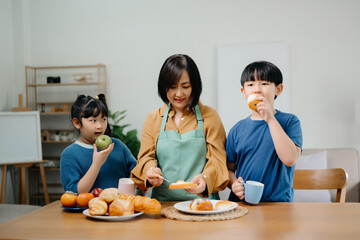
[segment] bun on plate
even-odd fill
[[[115,199],[109,206],[109,216],[128,216],[134,214],[134,207],[130,200]]]
[[[190,210],[199,211],[209,211],[213,210],[213,206],[210,200],[204,200],[200,198],[197,198],[192,201],[190,205]]]
[[[197,186],[196,184],[188,182],[184,182],[183,180],[180,180],[175,183],[173,183],[169,185],[169,189],[181,189],[192,188],[196,188]]]
[[[100,193],[99,198],[107,202],[108,203],[110,203],[119,197],[121,193],[120,192],[117,188],[106,188]]]
[[[257,104],[262,101],[258,100],[255,99],[258,97],[258,94],[251,94],[248,98],[248,100],[247,98],[249,108],[256,111],[257,109]]]
[[[228,209],[232,207],[232,202],[225,200],[221,201],[220,201],[215,204],[215,209],[217,210],[221,210]]]

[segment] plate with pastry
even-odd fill
[[[87,216],[88,217],[95,219],[107,221],[122,221],[132,219],[139,216],[143,214],[143,212],[135,212],[134,214],[121,216],[109,216],[109,213],[107,213],[104,215],[93,215],[89,214],[89,209],[87,209],[83,211],[83,214]]]
[[[195,184],[190,182],[186,182],[182,180],[180,180],[175,183],[173,183],[169,185],[169,189],[182,189],[195,188],[198,186]]]
[[[236,208],[238,205],[237,203],[225,200],[207,200],[200,198],[198,198],[193,200],[176,203],[174,206],[174,208],[182,212],[194,214],[204,215],[207,214],[216,214],[230,211]]]

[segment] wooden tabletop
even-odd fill
[[[158,215],[144,214],[131,220],[114,222],[94,220],[81,213],[64,212],[59,202],[57,201],[6,223],[0,225],[0,239],[49,239],[53,238],[70,239],[153,239],[159,240],[164,239],[179,239],[184,240],[197,239],[215,239],[219,240],[232,239],[299,239],[303,240],[314,239],[348,239],[360,239],[360,203],[261,203],[256,206],[252,206],[240,203],[241,206],[245,207],[249,210],[248,214],[240,218],[232,220],[208,222],[192,222],[171,220]],[[163,202],[162,207],[171,206],[175,202]]]

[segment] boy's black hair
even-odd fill
[[[71,119],[72,119],[76,118],[80,123],[82,126],[82,122],[81,119],[83,118],[96,117],[101,114],[102,114],[102,116],[108,117],[108,110],[106,102],[106,99],[104,94],[100,94],[95,97],[82,95],[79,95],[72,106],[71,111]],[[108,122],[107,124],[107,128],[104,134],[111,136],[111,130]]]
[[[197,105],[202,91],[202,84],[200,74],[196,64],[193,59],[186,55],[182,54],[175,54],[166,59],[160,71],[158,82],[158,95],[160,96],[164,103],[168,104],[169,102],[167,96],[167,92],[173,85],[178,83],[185,69],[188,72],[192,89],[190,103],[190,107],[193,107]]]
[[[246,66],[241,76],[241,86],[244,87],[244,83],[248,81],[255,81],[255,79],[259,80],[263,80],[274,83],[277,86],[283,82],[283,77],[281,72],[279,68],[273,64],[269,62],[265,61],[256,61]]]

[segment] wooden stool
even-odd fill
[[[12,165],[15,167],[20,168],[19,187],[19,200],[22,204],[26,204],[26,198],[27,200],[26,191],[26,168],[31,167],[34,163],[39,163],[39,165],[41,176],[44,193],[45,200],[46,204],[50,203],[47,186],[45,171],[43,163],[45,162],[43,161],[37,161],[39,162],[21,163],[14,163],[0,164],[1,166],[2,164],[2,178],[1,187],[0,204],[4,203],[5,188],[7,169],[7,165]]]

